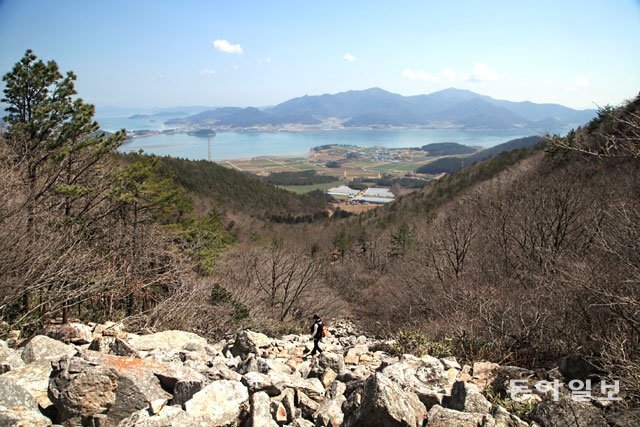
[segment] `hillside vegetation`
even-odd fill
[[[259,178],[249,174],[226,168],[210,161],[202,160],[195,161],[168,157],[159,158],[159,172],[164,176],[170,177],[181,187],[194,197],[203,201],[208,201],[211,208],[225,211],[229,210],[263,218],[270,218],[281,221],[296,221],[317,219],[325,216],[326,198],[323,193],[316,192],[303,195],[298,195],[278,188]],[[309,180],[320,179],[323,183],[329,178],[333,182],[333,178],[320,176],[313,177],[309,176]],[[310,174],[303,172],[304,177]]]
[[[562,355],[580,353],[614,377],[624,378],[626,392],[635,399],[640,388],[640,335],[636,332],[640,319],[640,153],[640,97],[617,109],[604,109],[594,121],[562,138],[550,137],[546,145],[507,152],[454,173],[434,186],[401,198],[397,203],[343,224],[332,240],[340,259],[334,266],[333,280],[352,303],[365,323],[380,332],[401,329],[416,330],[461,356],[502,360],[530,366],[550,365]]]
[[[0,140],[0,334],[17,327],[30,337],[52,317],[90,321],[122,320],[132,329],[187,329],[218,338],[238,328],[252,325],[269,332],[299,332],[314,312],[326,317],[351,316],[370,332],[469,361],[490,360],[527,367],[551,367],[559,357],[575,353],[589,360],[600,374],[620,379],[627,404],[639,405],[640,378],[640,96],[618,108],[604,108],[593,121],[563,137],[549,137],[474,163],[390,204],[357,217],[325,219],[322,194],[300,196],[281,190],[262,180],[206,162],[137,155],[120,156],[115,151],[125,138],[124,131],[105,136],[93,120],[93,107],[75,97],[74,74],[61,75],[55,62],[44,63],[29,51],[4,78],[8,128]]]
[[[480,151],[470,156],[464,157],[451,156],[436,160],[418,168],[415,173],[428,174],[453,173],[466,165],[471,165],[482,160],[495,156],[501,153],[524,148],[532,147],[544,141],[543,138],[538,136],[529,136],[531,137],[518,138]]]

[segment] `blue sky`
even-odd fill
[[[0,0],[0,73],[5,74],[29,47],[42,59],[55,59],[63,70],[73,70],[78,76],[77,89],[83,98],[99,106],[166,106],[189,105],[228,106],[263,106],[276,104],[292,97],[378,87],[404,95],[428,93],[449,87],[464,88],[502,99],[560,103],[576,108],[591,108],[595,105],[616,104],[640,92],[640,0],[529,1],[276,1],[142,1]]]

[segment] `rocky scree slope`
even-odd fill
[[[140,335],[125,332],[118,323],[49,325],[42,333],[21,344],[17,333],[6,341],[0,341],[0,426],[48,426],[55,423],[67,426],[274,426],[447,426],[608,425],[600,410],[594,404],[571,401],[564,387],[559,401],[554,401],[551,395],[535,391],[529,399],[537,408],[532,415],[536,421],[528,424],[501,406],[490,403],[480,391],[488,387],[496,393],[505,391],[510,378],[535,379],[534,371],[484,362],[462,366],[453,358],[408,355],[394,356],[382,350],[393,348],[394,342],[372,339],[360,334],[347,322],[336,322],[322,344],[325,352],[315,357],[305,356],[313,347],[308,335],[288,335],[277,339],[249,330],[239,331],[234,339],[211,343],[196,334],[180,331],[169,331]],[[565,362],[564,372],[575,376],[577,363]],[[543,374],[546,379],[563,378],[557,369]]]

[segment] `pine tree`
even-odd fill
[[[93,211],[100,203],[104,188],[99,192],[104,170],[100,167],[107,155],[115,150],[125,138],[124,130],[108,136],[99,131],[99,125],[93,119],[94,107],[77,97],[74,84],[76,77],[71,71],[63,75],[54,61],[45,62],[37,58],[30,49],[3,79],[6,85],[2,101],[8,104],[6,121],[10,127],[4,136],[9,162],[21,171],[26,198],[26,239],[35,240],[34,221],[39,210],[50,210],[59,224],[57,232],[66,233],[68,247],[78,247],[78,228],[70,226],[84,222],[90,222]],[[26,286],[23,295],[23,310],[27,314],[31,309],[30,291]],[[58,286],[67,289],[74,288],[64,279]],[[67,317],[65,299],[63,317]],[[68,251],[63,249],[60,256]],[[54,285],[48,284],[49,289]]]

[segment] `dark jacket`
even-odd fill
[[[322,334],[324,324],[323,323],[321,319],[317,319],[314,323],[311,329],[311,333],[312,337],[314,340],[318,340],[322,339],[323,335]]]

